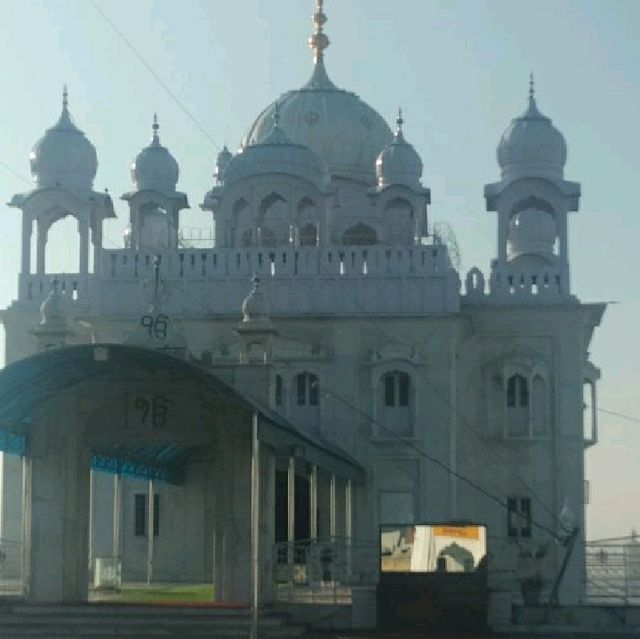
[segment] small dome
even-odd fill
[[[502,171],[502,179],[514,179],[524,177],[546,177],[554,179],[562,179],[567,156],[567,147],[563,136],[559,130],[554,127],[550,119],[540,113],[537,107],[532,86],[530,91],[528,108],[523,115],[513,120],[502,136],[497,151],[497,158]]]
[[[423,169],[423,165],[420,157],[411,144],[404,139],[402,128],[404,121],[400,110],[397,122],[398,127],[392,142],[381,152],[376,161],[376,173],[379,188],[396,184],[400,184],[415,188],[419,184]]]
[[[54,279],[52,285],[50,292],[40,306],[40,311],[41,317],[40,326],[45,327],[60,327],[66,325],[65,308],[65,300],[58,287],[58,280]]]
[[[260,141],[242,148],[227,165],[224,174],[224,181],[227,186],[241,179],[252,176],[273,173],[284,174],[298,177],[310,182],[323,191],[329,186],[330,178],[326,164],[308,147],[293,142],[289,139],[280,126],[279,110],[275,109],[270,133]]]
[[[150,145],[142,150],[137,156],[132,165],[131,172],[132,179],[136,186],[137,190],[153,190],[168,194],[175,193],[179,175],[179,165],[168,149],[161,145],[158,133],[159,127],[156,114],[154,115],[152,140]]]
[[[510,219],[507,240],[508,259],[512,260],[522,255],[537,255],[543,257],[552,257],[554,253],[554,246],[557,232],[553,215],[547,211],[530,208],[517,213]]]
[[[215,177],[216,177],[218,183],[222,183],[224,179],[224,174],[229,163],[232,159],[233,155],[225,145],[218,155],[217,157]]]
[[[269,323],[269,304],[267,298],[259,288],[260,280],[257,274],[254,274],[252,281],[253,287],[250,293],[244,300],[242,304],[243,323],[253,322]]]
[[[75,126],[68,109],[68,95],[65,87],[63,95],[63,103],[62,112],[57,123],[49,129],[45,133],[35,144],[30,155],[31,172],[38,187],[43,188],[59,186],[81,190],[91,190],[98,166],[96,149],[80,130]]]

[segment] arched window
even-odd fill
[[[513,437],[525,437],[529,435],[529,390],[528,379],[517,373],[507,378],[506,393],[507,421],[507,435]]]
[[[406,372],[396,371],[392,371],[384,374],[384,403],[386,407],[409,406],[409,384],[410,386],[409,376]]]
[[[318,233],[317,226],[312,223],[306,223],[299,231],[299,246],[318,246]]]
[[[319,406],[319,382],[318,378],[315,374],[307,372],[296,375],[296,404],[299,406]]]
[[[409,436],[413,435],[414,407],[414,400],[410,376],[407,372],[396,370],[384,372],[380,379],[378,398],[378,409],[377,413],[379,418],[376,430],[379,437]]]
[[[350,246],[355,246],[372,245],[377,244],[377,233],[373,228],[362,223],[358,223],[358,224],[346,230],[343,236],[343,245]]]

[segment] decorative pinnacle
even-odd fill
[[[535,96],[535,85],[534,76],[533,72],[530,72],[529,81],[529,98],[534,100]]]
[[[68,108],[68,91],[66,83],[63,87],[63,103],[62,101],[63,110],[67,110]]]
[[[158,118],[157,113],[154,113],[153,117],[152,132],[153,130],[152,142],[155,144],[159,144],[159,135],[158,133],[159,129]]]
[[[327,21],[327,17],[323,11],[324,0],[316,0],[316,12],[313,16],[313,20],[316,28],[314,33],[309,37],[308,42],[310,48],[314,50],[314,60],[316,64],[323,61],[323,53],[330,43],[328,36],[323,32],[324,26]]]
[[[398,129],[398,133],[402,133],[402,127],[404,123],[402,108],[398,108],[398,116],[396,120],[397,125]]]

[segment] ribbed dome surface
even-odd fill
[[[418,186],[423,170],[422,160],[412,145],[405,141],[402,129],[403,120],[401,113],[397,121],[398,127],[392,143],[383,149],[376,162],[376,173],[379,187],[385,187],[394,184],[399,184],[414,187]]]
[[[30,155],[31,172],[39,188],[43,188],[59,186],[79,190],[91,190],[98,166],[96,149],[74,123],[68,109],[66,90],[64,94],[62,112],[57,123],[49,129],[45,133],[35,144]]]
[[[375,184],[375,163],[379,154],[392,140],[392,132],[383,118],[373,109],[353,93],[339,89],[329,80],[322,61],[316,63],[311,80],[301,89],[289,91],[277,100],[281,118],[280,127],[293,142],[310,148],[325,161],[332,176],[348,178],[371,184]],[[261,113],[249,129],[243,141],[244,146],[263,141],[270,132],[276,108],[275,101]]]
[[[260,140],[241,149],[228,164],[224,173],[224,182],[226,186],[244,178],[261,174],[278,173],[297,176],[312,183],[322,190],[328,186],[330,180],[327,167],[323,160],[309,148],[303,145],[292,142],[280,127],[278,114],[274,110],[275,120],[272,119],[270,132]]]
[[[137,190],[155,190],[167,194],[175,193],[179,175],[179,165],[167,148],[161,145],[158,133],[159,126],[154,116],[153,133],[151,144],[139,153],[132,164],[131,175]]]
[[[540,113],[537,107],[535,99],[531,94],[527,111],[521,116],[513,120],[502,136],[497,151],[497,157],[504,179],[511,179],[536,176],[562,179],[567,155],[567,147],[563,136],[559,130],[554,127],[550,119]]]

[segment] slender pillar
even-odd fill
[[[88,545],[88,558],[89,570],[92,571],[93,567],[94,532],[94,473],[92,469],[90,469],[89,480],[89,522]]]
[[[330,480],[330,535],[333,539],[336,535],[336,476],[332,472]]]
[[[93,246],[93,272],[97,274],[100,269],[100,259],[102,247],[103,237],[102,232],[101,223],[97,223],[96,227],[92,229],[91,237]]]
[[[87,274],[89,270],[89,225],[87,220],[79,220],[78,225],[80,253],[79,260],[79,272],[82,274]]]
[[[148,536],[147,543],[147,584],[151,585],[153,578],[154,538],[155,537],[154,518],[154,484],[153,479],[150,479],[148,483],[148,521],[147,532]]]
[[[260,541],[260,452],[258,436],[258,413],[254,412],[252,419],[252,447],[251,470],[251,551],[252,595],[251,639],[258,639],[258,616],[260,588],[260,555],[259,551]]]
[[[345,485],[345,535],[348,541],[352,536],[352,509],[353,490],[352,483],[351,479],[347,479]]]
[[[40,218],[37,222],[37,254],[36,258],[37,264],[37,275],[45,275],[45,256],[48,231],[48,226]]]
[[[317,519],[318,503],[318,469],[316,465],[312,465],[309,478],[310,504],[310,538],[314,540],[318,538],[318,523]]]
[[[31,241],[33,225],[32,219],[25,213],[23,213],[22,228],[22,241],[21,264],[21,272],[28,275],[31,271]]]
[[[113,495],[113,548],[112,553],[115,558],[121,558],[121,539],[122,517],[122,477],[120,473],[116,473],[114,476]]]
[[[287,540],[291,546],[295,540],[295,457],[290,455],[288,467],[288,489],[287,493],[288,505],[288,529]],[[291,551],[289,555],[293,555]]]
[[[353,532],[352,527],[352,508],[353,488],[351,479],[347,479],[345,483],[345,523],[346,551],[346,565],[347,573],[350,579],[352,573],[352,536]]]

